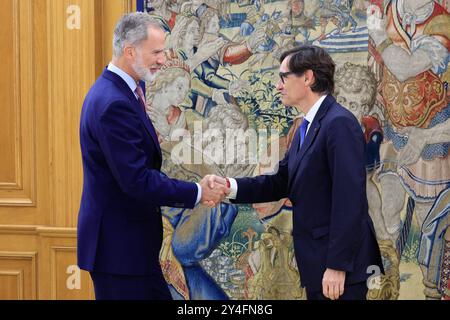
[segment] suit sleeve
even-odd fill
[[[230,201],[234,203],[259,203],[277,201],[288,196],[288,168],[289,152],[287,152],[284,159],[278,163],[278,170],[273,175],[261,175],[256,177],[238,178],[236,180],[238,187],[236,198],[237,199]]]
[[[122,191],[131,197],[151,203],[156,206],[166,206],[194,208],[198,191],[196,184],[169,178],[158,170],[150,168],[146,165],[149,156],[143,151],[144,139],[151,139],[145,135],[142,122],[131,104],[123,101],[116,101],[109,105],[99,118],[96,134],[107,163],[115,179]]]
[[[327,258],[327,268],[351,272],[354,267],[355,256],[360,242],[362,223],[367,211],[366,188],[366,180],[363,133],[357,121],[351,118],[343,117],[334,120],[330,126],[327,141],[329,167],[332,179],[332,196],[329,243]]]

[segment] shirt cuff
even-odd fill
[[[232,200],[236,199],[238,188],[237,181],[233,178],[228,178],[228,179],[230,182],[230,192],[227,198]]]
[[[195,204],[196,207],[199,203],[201,199],[202,195],[202,189],[199,183],[196,183],[198,189],[197,198]]]

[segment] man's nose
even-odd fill
[[[159,56],[157,62],[159,63],[157,64],[163,65],[166,61],[166,57],[163,51]]]
[[[279,79],[276,85],[276,89],[279,91],[281,91],[283,88],[283,81],[282,83],[281,79]]]

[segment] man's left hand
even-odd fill
[[[337,300],[344,292],[344,287],[346,272],[327,268],[325,272],[322,280],[323,294],[326,298],[333,300]]]

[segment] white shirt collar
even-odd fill
[[[308,132],[310,125],[313,121],[322,103],[325,99],[327,95],[324,95],[319,98],[307,113],[304,118],[305,119],[309,122],[307,130]]]
[[[137,83],[135,81],[131,76],[121,69],[113,64],[111,61],[106,69],[116,74],[124,80],[127,84],[131,90],[134,94],[137,99],[138,97],[138,96],[135,91],[137,87]]]

